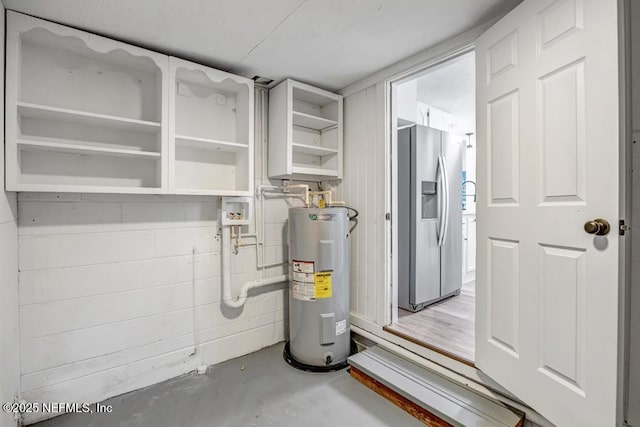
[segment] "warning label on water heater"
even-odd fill
[[[314,263],[313,261],[301,261],[293,260],[293,272],[308,273],[313,273],[315,272]]]
[[[293,298],[300,300],[313,301],[316,299],[315,280],[315,271],[314,262],[293,260],[292,294]]]
[[[315,275],[315,298],[332,298],[332,272],[316,272]]]

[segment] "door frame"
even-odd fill
[[[397,146],[398,142],[397,133],[397,120],[392,120],[396,115],[394,97],[394,88],[399,84],[417,78],[422,74],[436,67],[443,65],[461,56],[475,51],[475,42],[472,42],[389,77],[384,81],[385,97],[385,145],[387,156],[387,169],[385,187],[387,192],[385,199],[389,200],[387,211],[391,213],[391,222],[388,232],[390,243],[387,247],[387,264],[391,270],[388,278],[387,291],[390,296],[390,311],[385,318],[385,328],[398,321],[398,287],[392,285],[399,282],[398,259],[392,255],[398,253],[398,235],[393,231],[398,229],[398,219],[396,213],[398,209],[397,168],[395,164],[397,157]],[[470,361],[449,352],[427,342],[420,342],[400,333],[392,332],[406,340],[435,352],[443,355],[462,364],[475,368],[474,361]]]
[[[398,226],[398,218],[394,213],[398,211],[397,188],[397,168],[393,166],[397,155],[397,122],[392,121],[396,112],[394,108],[393,95],[394,86],[411,79],[428,70],[439,65],[443,65],[459,56],[475,51],[475,42],[469,43],[388,77],[384,82],[385,116],[385,145],[386,159],[385,182],[385,202],[387,206],[387,212],[391,212],[391,219],[387,235],[388,240],[386,257],[389,270],[387,285],[387,294],[391,302],[390,310],[385,317],[385,323],[389,325],[398,321],[398,293],[397,286],[393,288],[393,283],[398,283],[398,268],[397,257],[391,256],[398,253],[398,243],[397,234],[392,233]]]
[[[544,419],[529,409],[508,392],[477,369],[442,354],[399,337],[384,330],[384,326],[391,324],[393,306],[397,307],[397,300],[393,287],[392,237],[392,220],[386,220],[385,224],[384,249],[385,264],[384,269],[384,280],[375,283],[375,292],[383,296],[378,306],[381,314],[380,319],[370,318],[352,310],[350,320],[352,331],[396,352],[413,356],[416,363],[437,372],[455,382],[473,389],[489,398],[499,396],[504,401],[527,412],[529,419],[539,420],[540,425],[544,425]],[[390,86],[392,82],[457,56],[475,49],[477,38],[501,18],[497,17],[435,45],[379,71],[341,90],[340,93],[346,98],[362,91],[367,88],[374,88],[376,99],[375,111],[384,119],[376,129],[376,137],[384,138],[384,212],[392,216],[391,183],[391,130]]]

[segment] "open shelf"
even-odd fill
[[[9,31],[18,35],[6,38],[18,44],[19,68],[20,78],[17,82],[18,101],[38,105],[58,107],[64,110],[93,113],[99,117],[103,116],[153,122],[160,122],[162,117],[161,107],[162,99],[163,70],[166,66],[166,56],[112,40],[107,39],[60,25],[20,15],[12,14],[8,27]]]
[[[50,120],[94,126],[105,127],[111,127],[124,130],[129,130],[141,132],[159,132],[161,125],[159,122],[154,122],[139,120],[75,110],[30,103],[18,102],[18,112],[21,117]]]
[[[92,155],[102,155],[115,157],[136,158],[161,158],[160,152],[153,152],[134,150],[120,149],[83,145],[77,143],[24,139],[20,139],[17,144],[21,150],[40,151],[48,151],[66,153],[72,153]]]
[[[172,80],[171,97],[174,101],[172,113],[173,134],[178,138],[205,141],[225,142],[248,145],[249,141],[249,129],[250,101],[252,94],[250,88],[250,80],[197,64],[171,57],[170,64]]]
[[[319,176],[323,176],[338,177],[338,171],[333,169],[318,168],[298,166],[294,165],[292,169],[294,174],[308,175]]]
[[[218,195],[245,195],[251,192],[253,183],[253,81],[202,65],[170,57],[170,103],[173,107],[170,111],[170,141],[174,149],[170,151],[170,187],[175,193]]]
[[[6,188],[15,191],[97,192],[126,193],[166,193],[167,116],[165,96],[168,67],[168,56],[54,23],[14,12],[7,12],[6,67]]]
[[[175,135],[176,143],[182,146],[206,150],[212,150],[232,152],[248,149],[248,145],[234,142],[224,141],[180,135]]]
[[[18,150],[20,161],[20,169],[17,191],[24,191],[28,188],[34,191],[68,191],[72,188],[76,191],[90,192],[94,191],[119,193],[126,188],[134,192],[153,192],[160,189],[159,168],[161,161],[161,157],[137,156],[119,156],[103,155],[106,153],[88,155],[83,151],[63,149],[54,151],[36,149],[32,146],[19,145]]]
[[[324,178],[333,180],[342,178],[343,97],[338,95],[288,78],[269,91],[269,177],[318,181]]]
[[[309,114],[296,111],[292,111],[293,121],[293,125],[316,130],[321,131],[334,126],[338,125],[338,121],[327,119],[322,117],[316,116]]]
[[[209,143],[196,143],[190,142],[186,144],[177,143],[175,147],[173,185],[174,191],[181,193],[220,194],[241,194],[250,191],[248,176],[249,172],[247,168],[249,164],[249,151],[247,146],[240,150],[212,150]],[[231,148],[227,144],[224,148]]]
[[[313,145],[303,144],[293,142],[292,146],[294,152],[311,155],[320,156],[327,156],[334,155],[338,154],[338,150],[336,149]]]
[[[251,195],[253,186],[254,82],[246,78],[12,11],[7,11],[6,80],[6,189],[13,191],[34,191],[233,195]]]
[[[93,193],[120,194],[163,194],[166,192],[163,189],[155,187],[141,187],[111,186],[89,185],[68,183],[64,185],[64,192]],[[52,184],[35,183],[35,184],[22,182],[17,184],[14,191],[25,192],[53,192],[57,193],[61,192],[60,185],[59,183],[50,183]]]

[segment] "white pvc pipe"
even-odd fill
[[[248,297],[248,291],[253,288],[276,284],[286,282],[290,279],[288,275],[281,275],[277,276],[267,278],[255,280],[247,282],[243,285],[240,291],[238,298],[234,300],[224,298],[225,305],[232,308],[237,308],[242,307],[245,303]]]
[[[227,306],[233,308],[237,308],[241,307],[245,304],[248,297],[248,291],[253,288],[287,282],[289,279],[288,275],[281,275],[247,282],[242,286],[238,297],[234,299],[232,296],[231,283],[231,234],[229,226],[222,226],[222,246],[221,250],[222,272],[223,303]]]
[[[290,191],[294,189],[303,189],[304,191],[303,196],[304,194],[305,200],[305,207],[310,207],[309,192],[309,185],[303,184],[297,184],[295,185],[291,185],[283,186],[283,190],[288,191]]]
[[[222,226],[221,258],[222,266],[222,275],[223,301],[226,302],[232,300],[231,291],[231,249],[230,226]]]

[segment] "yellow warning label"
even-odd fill
[[[332,298],[332,272],[315,272],[315,298]]]

